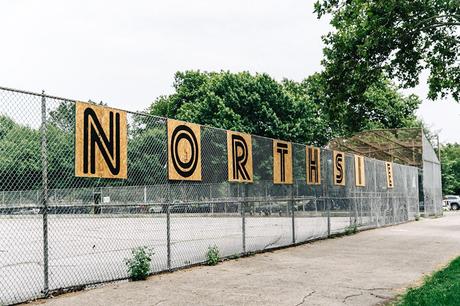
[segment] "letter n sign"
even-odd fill
[[[334,184],[337,185],[341,186],[345,186],[345,154],[342,152],[337,151],[333,151],[333,174]]]
[[[293,184],[292,158],[292,143],[277,140],[273,140],[273,184]]]
[[[167,120],[168,143],[168,178],[171,180],[180,180],[201,181],[202,179],[201,156],[201,144],[200,133],[201,129],[200,125],[169,119]]]
[[[228,164],[228,180],[231,182],[253,182],[253,169],[252,146],[252,142],[251,135],[239,133],[237,132],[227,131],[227,142]]]
[[[108,178],[127,179],[127,124],[125,112],[106,107],[94,105],[88,103],[76,102],[76,109],[75,175],[79,177],[91,177]]]
[[[394,183],[393,170],[392,163],[390,162],[385,162],[386,173],[387,179],[387,186],[388,188],[392,188],[394,187]]]

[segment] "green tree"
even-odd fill
[[[442,180],[443,194],[460,194],[460,144],[455,143],[453,144],[448,144],[441,147],[441,156],[442,176]]]
[[[331,102],[330,90],[324,73],[316,73],[308,78],[303,82],[307,88],[306,93],[320,108],[328,122],[329,127],[333,130],[332,136],[349,136],[354,133],[364,130],[377,128],[381,129],[388,128],[417,127],[421,125],[415,114],[421,102],[419,98],[415,95],[410,95],[406,96],[400,93],[397,87],[388,80],[382,77],[377,79],[374,83],[370,84],[362,94],[357,105],[342,101],[335,103]]]
[[[380,1],[358,0],[318,0],[315,5],[315,11],[320,19],[325,15],[331,15],[331,24],[335,29],[323,37],[325,44],[323,64],[324,68],[323,74],[327,105],[330,111],[336,111],[344,118],[348,118],[352,130],[356,129],[361,119],[377,108],[379,100],[368,99],[368,90],[386,78],[398,80],[402,87],[412,87],[418,84],[421,71],[425,70],[429,71],[429,98],[433,99],[451,94],[458,102],[460,98],[460,30],[460,6],[458,0],[398,0]]]
[[[40,139],[40,135],[39,131],[26,126],[22,126],[16,123],[11,119],[5,116],[0,116],[0,190],[22,190],[39,188],[41,181]]]
[[[398,92],[396,87],[387,80],[382,79],[370,86],[365,92],[363,97],[366,102],[366,106],[372,104],[374,107],[367,112],[365,117],[361,118],[362,126],[361,130],[372,129],[411,127],[416,127],[420,125],[419,121],[416,117],[415,112],[418,108],[421,102],[419,98],[415,95],[405,96]]]
[[[42,167],[41,154],[41,137],[40,130],[31,127],[18,124],[11,119],[5,116],[0,116],[0,190],[27,190],[40,188],[41,184]],[[74,154],[73,145],[73,134],[64,131],[51,122],[47,127],[48,149],[48,179],[50,188],[62,188],[74,186],[77,179],[74,175],[74,169],[73,158]]]
[[[58,128],[64,132],[73,133],[75,126],[75,103],[72,101],[61,101],[58,106],[54,109],[51,110],[50,109],[48,123]]]
[[[328,86],[323,74],[315,74],[300,82],[285,80],[278,82],[265,74],[252,75],[246,72],[239,73],[186,71],[176,73],[174,87],[176,92],[171,95],[159,97],[151,106],[149,112],[155,115],[174,118],[231,130],[241,131],[267,137],[289,140],[296,142],[323,145],[336,136],[341,136],[369,128],[397,128],[417,125],[414,113],[421,101],[415,96],[404,96],[398,92],[396,87],[382,77],[364,92],[360,108],[342,103],[338,108],[330,107],[327,91]]]
[[[160,97],[151,105],[149,112],[154,115],[174,118],[230,130],[234,130],[269,137],[301,142],[324,144],[331,133],[319,107],[306,95],[304,85],[286,80],[280,83],[265,74],[252,75],[246,72],[239,73],[186,71],[176,73],[174,87],[176,92],[169,96]]]

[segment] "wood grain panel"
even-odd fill
[[[346,181],[345,160],[345,155],[343,152],[337,151],[333,151],[333,179],[334,185],[343,186],[345,186]]]
[[[77,102],[75,120],[76,120],[75,131],[75,175],[79,177],[93,177],[104,178],[127,179],[127,121],[126,112],[111,108],[82,102]]]
[[[387,187],[389,188],[393,188],[394,186],[393,168],[393,164],[390,162],[385,162],[386,173],[387,179]]]
[[[293,182],[292,154],[292,143],[278,140],[273,140],[273,184],[292,184]]]
[[[356,155],[354,156],[355,176],[355,185],[359,187],[362,187],[366,186],[365,173],[365,162],[364,156]]]
[[[308,185],[320,185],[321,183],[321,165],[320,148],[318,148],[311,146],[306,146],[306,181]]]
[[[176,120],[168,119],[167,123],[168,145],[168,178],[171,180],[179,180],[202,181],[201,151],[201,125]]]
[[[251,135],[231,131],[227,131],[227,142],[228,164],[228,180],[231,182],[240,182],[253,183],[253,167],[252,144],[252,139]]]

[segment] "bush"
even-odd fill
[[[347,235],[351,235],[357,233],[357,226],[358,225],[354,224],[349,226],[345,229],[345,234]]]
[[[124,260],[128,268],[128,273],[131,279],[135,281],[140,280],[145,280],[148,276],[150,272],[150,266],[151,258],[154,254],[150,248],[143,246],[145,247],[139,247],[132,250],[132,257]]]
[[[211,246],[208,247],[207,256],[207,264],[210,265],[216,265],[220,260],[220,255],[218,247],[214,245],[214,246],[211,247]]]

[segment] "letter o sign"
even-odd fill
[[[168,119],[167,127],[168,131],[168,178],[171,180],[184,180],[201,181],[201,152],[200,129],[200,125]]]

